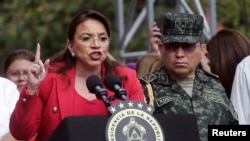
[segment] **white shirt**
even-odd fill
[[[236,70],[232,87],[231,96],[231,98],[230,98],[234,106],[236,111],[238,114],[239,124],[250,124],[250,56],[247,56],[238,64]]]
[[[11,114],[15,106],[16,102],[17,101],[19,96],[19,92],[16,85],[14,83],[7,79],[2,77],[0,77],[0,141],[4,135],[8,132],[9,132],[9,122]]]

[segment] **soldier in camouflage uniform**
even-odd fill
[[[224,89],[217,76],[200,69],[197,67],[200,61],[206,52],[206,44],[202,43],[201,39],[203,28],[203,17],[196,14],[176,14],[168,13],[164,16],[163,25],[162,44],[159,44],[159,50],[164,63],[164,67],[162,67],[158,70],[144,75],[139,78],[143,86],[146,100],[149,104],[155,107],[155,113],[170,114],[194,114],[196,117],[201,141],[207,141],[208,125],[221,125],[238,124],[237,114],[236,114],[230,101],[227,97]]]

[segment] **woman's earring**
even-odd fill
[[[75,57],[75,53],[73,52],[71,52],[72,57]]]

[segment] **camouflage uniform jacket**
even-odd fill
[[[175,80],[171,79],[164,67],[162,68],[152,73],[149,73],[140,77],[139,79],[143,87],[145,96],[147,103],[155,107],[154,113],[171,114],[192,114],[196,115],[199,132],[200,137],[202,141],[207,141],[208,125],[219,125],[238,124],[237,114],[234,110],[233,105],[227,97],[225,91],[223,87],[219,81],[217,76],[214,75],[199,69],[196,70],[195,78],[193,86],[192,98],[186,92]]]

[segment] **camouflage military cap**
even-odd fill
[[[202,16],[197,14],[177,13],[166,13],[163,19],[163,30],[162,41],[163,43],[176,42],[192,43],[196,43],[200,41],[203,31],[203,18]]]

